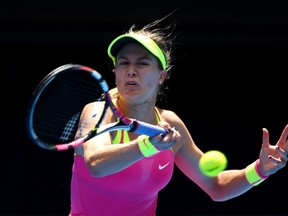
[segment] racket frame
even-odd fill
[[[109,93],[109,87],[107,83],[103,78],[101,74],[92,68],[79,64],[67,64],[59,67],[55,69],[45,76],[35,89],[32,95],[29,106],[27,116],[27,121],[26,125],[27,127],[28,133],[33,142],[42,148],[48,150],[64,151],[65,150],[72,149],[83,144],[83,143],[97,135],[112,131],[119,130],[125,130],[139,134],[145,134],[150,136],[154,136],[158,134],[166,134],[166,130],[160,127],[136,120],[137,119],[131,119],[123,115],[123,113],[115,106]],[[55,143],[51,144],[45,143],[39,138],[34,129],[33,124],[33,116],[36,105],[40,96],[44,90],[54,79],[59,74],[64,72],[68,72],[73,69],[88,72],[98,81],[102,88],[103,92],[102,97],[105,101],[104,110],[96,124],[87,134],[82,137],[67,143]],[[106,114],[108,107],[110,107],[113,113],[120,121],[111,123],[101,126],[101,124]]]

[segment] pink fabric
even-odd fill
[[[135,216],[152,216],[156,215],[156,211],[158,192],[168,184],[172,176],[174,167],[174,157],[171,150],[167,150],[159,153],[148,158],[145,158],[139,161],[122,171],[106,177],[96,178],[91,176],[85,163],[83,157],[74,155],[74,163],[72,172],[71,191],[71,209],[70,216],[112,216],[116,215]]]

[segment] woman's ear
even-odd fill
[[[159,82],[158,80],[159,84],[162,84],[166,78],[167,76],[167,72],[164,70],[163,70],[160,75]]]

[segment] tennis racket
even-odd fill
[[[67,64],[59,67],[50,72],[37,86],[33,93],[29,103],[26,123],[28,134],[34,143],[44,149],[60,151],[76,148],[75,147],[81,145],[88,140],[100,134],[117,130],[125,130],[139,134],[144,134],[150,136],[154,136],[161,133],[165,136],[166,130],[160,127],[126,117],[114,104],[109,93],[109,88],[107,83],[99,72],[89,67],[78,64]],[[103,100],[105,104],[102,112],[96,114],[100,117],[91,131],[82,137],[75,139],[75,135],[77,130],[82,110],[87,103]],[[119,121],[108,124],[101,127],[101,124],[105,116],[108,107],[110,107],[114,115]]]

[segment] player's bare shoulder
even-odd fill
[[[82,111],[83,116],[84,115],[88,115],[87,114],[89,115],[91,114],[93,115],[100,111],[102,111],[104,109],[105,103],[104,101],[94,101],[96,102],[92,102],[85,105]]]
[[[170,110],[157,108],[160,114],[162,121],[165,121],[172,125],[177,124],[183,123],[182,122],[182,121],[179,117],[174,111]]]
[[[83,123],[90,125],[91,124],[96,124],[94,123],[98,121],[97,117],[101,118],[100,117],[103,111],[105,106],[105,102],[101,101],[94,101],[96,102],[92,102],[85,105],[82,111],[80,119],[80,122]]]

